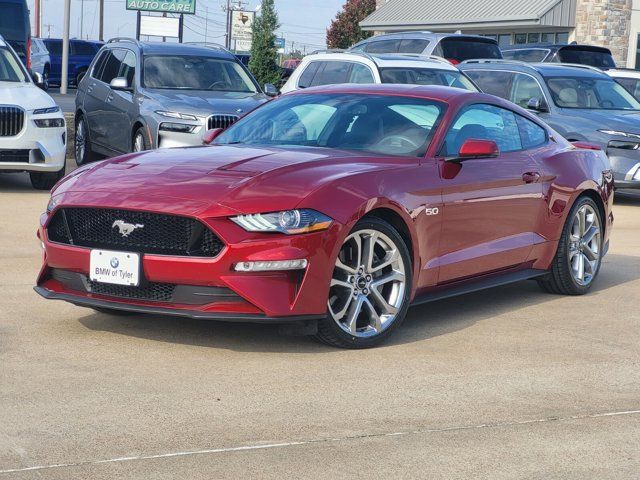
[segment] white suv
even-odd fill
[[[64,175],[66,151],[66,132],[65,121],[60,109],[51,97],[39,88],[33,81],[13,50],[0,35],[0,171],[29,171],[33,188],[49,190]],[[34,74],[38,83],[42,82],[41,74]]]
[[[448,61],[439,57],[416,55],[393,54],[381,55],[371,55],[364,53],[322,53],[309,55],[305,57],[282,88],[280,92],[285,93],[295,90],[315,86],[346,83],[375,84],[384,83],[430,85],[439,85],[455,87],[473,91],[478,91],[473,82]]]
[[[618,68],[614,69],[605,70],[605,72],[621,85],[638,100],[640,100],[640,70]]]

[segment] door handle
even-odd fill
[[[523,173],[522,178],[525,183],[535,183],[539,181],[541,177],[540,173],[538,172],[525,172],[527,173]]]
[[[107,102],[111,102],[114,98],[114,97],[113,93],[110,93],[107,98],[106,100]]]
[[[95,87],[95,83],[91,83],[87,88],[87,93],[91,93],[94,87]]]

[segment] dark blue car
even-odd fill
[[[79,40],[70,40],[70,45],[68,75],[68,80],[70,85],[77,85],[84,75],[96,54],[102,46],[104,42]],[[49,52],[51,59],[51,70],[49,80],[51,84],[59,85],[61,81],[62,39],[43,38]]]

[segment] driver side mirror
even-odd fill
[[[450,161],[463,161],[471,159],[491,158],[498,157],[500,153],[498,146],[495,141],[476,139],[467,139],[461,146],[457,157],[450,159]]]
[[[275,97],[278,96],[278,90],[273,84],[267,83],[264,86],[264,92],[267,96],[271,97]]]
[[[203,145],[210,145],[224,130],[225,129],[219,128],[215,128],[206,131],[203,138]]]
[[[527,109],[542,113],[546,112],[550,111],[549,110],[545,102],[536,97],[530,99],[527,103]]]
[[[126,78],[122,77],[117,77],[112,79],[110,83],[110,87],[114,90],[122,90],[126,91],[131,89]]]
[[[44,80],[43,75],[38,72],[36,72],[30,71],[30,74],[33,81],[38,87],[42,87],[44,83]]]

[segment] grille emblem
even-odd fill
[[[124,237],[128,237],[131,233],[137,229],[144,228],[144,224],[135,224],[127,223],[123,220],[117,220],[113,222],[112,228],[118,227],[120,234]]]

